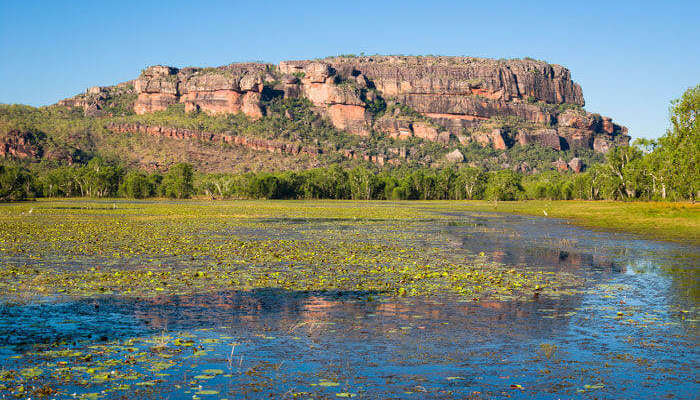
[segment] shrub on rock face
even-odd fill
[[[18,166],[0,165],[0,201],[18,201],[25,200],[32,192],[33,181],[32,177],[27,170]]]

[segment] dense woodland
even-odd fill
[[[451,165],[435,168],[405,166],[383,169],[369,164],[337,165],[304,171],[266,172],[231,174],[198,174],[190,164],[177,163],[164,173],[149,173],[128,167],[118,161],[94,157],[85,163],[70,165],[47,161],[34,164],[7,161],[0,166],[0,200],[8,201],[39,197],[71,197],[75,196],[144,198],[153,197],[187,198],[197,196],[217,198],[318,199],[365,199],[398,200],[468,199],[513,200],[535,199],[696,200],[700,194],[700,122],[697,117],[700,106],[700,85],[687,90],[681,98],[672,103],[669,130],[659,140],[637,140],[629,146],[614,148],[607,153],[604,162],[591,165],[585,172],[579,174],[550,171],[533,174],[522,174],[509,169],[487,171],[480,168]]]

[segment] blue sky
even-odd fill
[[[645,2],[607,1],[548,2],[506,1],[343,1],[141,1],[68,1],[0,0],[0,103],[50,104],[95,85],[106,85],[135,78],[143,67],[153,64],[215,66],[238,61],[262,60],[270,62],[350,53],[467,55],[500,58],[534,57],[569,67],[575,81],[582,85],[588,111],[609,115],[616,121],[629,127],[632,137],[658,137],[666,130],[670,100],[679,97],[684,90],[700,83],[700,1]]]

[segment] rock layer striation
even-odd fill
[[[338,129],[362,136],[382,134],[401,140],[415,137],[444,144],[473,142],[498,149],[536,144],[557,150],[590,149],[604,153],[614,146],[628,144],[627,128],[605,117],[585,111],[582,88],[573,81],[568,68],[530,59],[498,60],[464,57],[369,56],[365,57],[339,57],[316,60],[283,61],[277,65],[261,63],[240,63],[214,68],[176,68],[165,66],[153,66],[145,69],[133,83],[134,96],[133,111],[140,114],[163,110],[174,104],[183,104],[186,112],[225,113],[242,113],[253,119],[261,118],[265,113],[266,100],[274,97],[305,98]],[[99,99],[105,97],[105,88],[94,88],[87,95],[61,101],[63,105],[88,107],[92,110],[100,108]]]

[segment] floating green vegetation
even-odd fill
[[[0,396],[22,398],[257,398],[263,395],[293,398],[366,398],[384,389],[383,397],[462,398],[478,389],[488,398],[507,394],[532,395],[544,388],[541,383],[526,378],[522,368],[538,367],[553,391],[573,397],[579,393],[606,394],[619,383],[605,372],[609,365],[661,374],[666,356],[652,353],[687,346],[682,335],[659,341],[671,328],[696,332],[698,309],[687,304],[650,308],[627,300],[637,287],[631,281],[592,281],[584,271],[562,272],[560,268],[513,267],[493,261],[501,256],[481,248],[470,253],[460,244],[461,236],[521,240],[518,231],[503,227],[503,216],[484,212],[465,219],[454,213],[462,203],[284,202],[257,201],[152,203],[72,200],[35,202],[0,206],[0,298],[7,313],[7,351],[0,354]],[[604,367],[576,360],[573,344],[556,339],[571,323],[587,327],[580,342],[590,349],[591,331],[620,342],[620,348],[597,356]],[[425,364],[425,375],[376,376],[377,365],[384,360],[405,373]],[[510,343],[527,343],[512,354],[497,349],[483,338],[502,336]],[[511,355],[516,361],[516,369],[498,376]],[[675,374],[687,377],[693,366],[686,362]],[[491,367],[474,376],[469,368],[490,363]],[[575,248],[580,244],[569,240],[560,246]],[[522,350],[533,352],[531,360],[523,360]],[[104,317],[108,324],[94,323],[96,316]],[[473,360],[457,368],[456,360]],[[590,299],[580,303],[572,293]]]
[[[444,247],[419,242],[421,234],[414,232],[415,222],[432,218],[435,224],[445,224],[447,219],[412,207],[409,211],[381,205],[358,207],[345,203],[294,203],[287,205],[266,202],[161,204],[134,204],[43,202],[35,205],[31,214],[20,211],[23,206],[9,206],[7,215],[0,218],[0,252],[8,256],[0,264],[0,290],[14,300],[59,295],[79,296],[118,295],[146,297],[219,291],[273,288],[294,291],[349,291],[397,296],[424,296],[450,294],[471,298],[507,299],[557,294],[562,288],[577,286],[577,279],[567,273],[507,268],[483,255],[451,254]],[[319,229],[313,231],[297,229],[299,219],[314,223]],[[379,220],[385,225],[375,234],[366,225],[376,225]],[[15,263],[13,256],[24,261]]]
[[[121,393],[143,393],[154,386],[161,385],[174,369],[179,368],[187,361],[192,371],[190,377],[183,382],[197,395],[213,395],[219,392],[202,386],[209,380],[224,374],[222,369],[199,369],[198,360],[207,353],[202,350],[194,351],[189,347],[180,346],[179,339],[174,336],[143,337],[98,344],[82,343],[80,350],[62,348],[58,350],[53,349],[66,344],[57,343],[49,345],[37,346],[35,350],[26,353],[15,362],[30,363],[38,366],[17,370],[3,368],[0,372],[0,394],[4,391],[19,397],[30,395],[40,397],[71,394],[62,389],[67,386],[88,391],[72,395],[84,399],[98,399]],[[212,345],[202,341],[196,346],[200,349],[210,349]],[[12,364],[7,362],[6,368],[12,368]],[[207,334],[204,329],[196,333]],[[90,392],[98,387],[100,392]],[[190,337],[188,333],[180,334]]]

